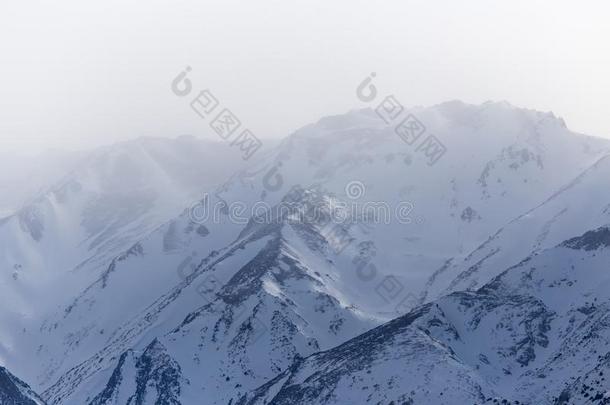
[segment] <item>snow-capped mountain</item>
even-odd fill
[[[265,160],[240,174],[216,193],[228,204],[235,201],[245,202],[249,208],[261,201],[273,206],[290,187],[320,185],[343,201],[352,211],[372,213],[375,217],[367,233],[378,249],[374,263],[380,275],[353,301],[363,303],[370,300],[369,291],[387,277],[392,276],[404,292],[416,295],[428,289],[428,277],[451,259],[471,252],[507,222],[542,203],[606,154],[610,145],[609,141],[576,134],[568,130],[562,120],[551,114],[519,109],[504,103],[488,103],[478,106],[451,102],[428,108],[416,108],[410,111],[425,125],[427,132],[442,140],[447,150],[444,156],[431,167],[425,154],[407,144],[372,110],[355,111],[346,115],[325,118],[296,132]],[[369,304],[369,311],[394,316],[398,302],[387,303],[380,299]],[[360,186],[356,195],[349,195],[349,187],[355,184]]]
[[[181,137],[174,140],[151,138],[143,138],[95,150],[69,167],[73,168],[14,214],[0,221],[0,318],[2,326],[0,330],[0,361],[10,362],[10,356],[16,356],[15,371],[22,375],[28,375],[19,352],[23,337],[39,329],[41,320],[51,312],[70,303],[74,296],[99,277],[113,259],[131,245],[180,212],[188,201],[201,195],[201,190],[218,183],[243,164],[239,155],[221,143],[204,141],[193,137]],[[26,352],[37,347],[28,347]]]
[[[227,153],[222,144],[202,141],[191,137],[182,137],[175,140],[144,138],[96,150],[80,161],[72,171],[10,217],[4,219],[1,224],[3,255],[3,264],[14,269],[17,277],[35,273],[42,276],[50,272],[67,271],[91,261],[105,263],[108,256],[116,256],[117,250],[124,250],[134,234],[140,237],[147,234],[162,221],[167,220],[181,211],[186,201],[200,194],[201,190],[218,183],[239,166],[238,157]]]
[[[0,404],[5,405],[44,405],[45,403],[27,384],[16,377],[3,367],[0,366]]]
[[[494,379],[497,374],[479,372],[478,363],[461,359],[445,335],[431,339],[410,324],[440,320],[448,337],[459,327],[443,314],[471,296],[482,299],[481,291],[444,294],[485,285],[501,272],[534,253],[550,250],[565,240],[604,225],[598,205],[587,205],[586,189],[574,185],[602,183],[603,174],[594,175],[610,149],[609,141],[573,133],[553,114],[519,109],[504,103],[488,103],[478,106],[454,102],[409,111],[447,148],[443,157],[432,165],[425,152],[407,143],[371,109],[323,119],[298,131],[217,188],[201,186],[204,199],[189,205],[187,195],[172,192],[173,181],[165,182],[163,191],[190,208],[161,225],[135,209],[129,215],[139,232],[131,232],[118,217],[108,236],[97,234],[111,249],[92,252],[87,263],[103,265],[104,271],[87,271],[100,277],[77,294],[66,296],[67,306],[47,316],[39,327],[7,334],[4,362],[32,382],[50,404],[197,403],[223,404],[271,398],[286,401],[301,397],[282,381],[304,375],[326,361],[335,362],[337,357],[323,357],[359,340],[380,342],[371,350],[347,346],[354,362],[366,364],[366,358],[374,358],[382,373],[402,372],[398,364],[406,358],[423,365],[403,372],[413,376],[411,385],[393,382],[384,397],[374,393],[370,398],[408,402],[419,397],[402,387],[434,389],[435,367],[444,367],[440,379],[457,388],[448,394],[457,400],[480,401],[481,397],[518,398],[506,393],[521,386],[517,380],[504,391]],[[302,387],[318,403],[345,403],[326,391]],[[404,323],[394,348],[379,341],[399,322]],[[406,313],[423,300],[433,302],[408,315],[415,321],[396,320],[370,332],[366,331]],[[535,312],[538,304],[528,295],[525,301],[498,305]],[[493,341],[483,330],[464,332],[464,346],[477,345],[476,336]],[[571,216],[556,235],[553,219],[566,205]],[[497,245],[502,250],[489,256],[498,262],[468,270]],[[509,357],[518,362],[521,348],[507,331],[504,349],[519,346]],[[535,238],[527,220],[534,212],[541,229]],[[350,377],[351,364],[327,381]],[[131,188],[149,181],[143,173],[135,174]],[[579,221],[578,209],[591,209],[587,220]],[[353,389],[353,402],[362,403],[362,394]],[[556,394],[553,390],[537,393],[541,399]],[[385,355],[388,350],[396,352],[395,364]],[[106,207],[125,206],[122,201],[112,200]],[[89,218],[102,219],[97,209]],[[518,322],[513,329],[529,328]],[[483,355],[492,359],[491,348]]]
[[[547,248],[552,247],[576,233],[583,233],[587,230],[606,225],[610,220],[610,195],[604,186],[610,175],[610,155],[601,158],[582,173],[570,181],[542,203],[505,224],[477,248],[467,255],[453,258],[433,273],[428,282],[428,288],[424,294],[427,298],[446,294],[452,291],[476,289],[497,275],[502,270]]]
[[[225,403],[263,382],[288,366],[293,358],[332,347],[377,325],[380,321],[345,303],[341,291],[345,289],[341,268],[334,263],[337,258],[323,233],[332,213],[328,211],[328,196],[318,191],[294,189],[284,201],[294,201],[291,211],[281,210],[279,205],[275,207],[273,221],[258,221],[254,218],[245,226],[238,239],[225,248],[213,252],[177,286],[162,296],[110,336],[102,350],[64,375],[60,381],[44,393],[52,403],[66,401],[112,404],[119,398],[144,395],[148,398],[160,398],[167,393],[159,376],[162,371],[151,373],[149,364],[144,378],[138,364],[140,358],[154,352],[159,360],[153,362],[152,367],[163,371],[171,364],[173,400],[189,403],[203,395],[212,403]],[[104,389],[94,397],[88,392],[73,394],[74,389],[90,377],[103,380]],[[143,336],[156,336],[151,343],[141,340]],[[109,278],[107,288],[113,288],[117,279]],[[99,386],[101,381],[85,382],[86,386]],[[313,220],[303,221],[300,217],[310,215]],[[115,364],[118,357],[119,361],[114,369],[107,367]]]
[[[480,287],[477,291],[452,293],[337,348],[299,362],[267,384],[242,399],[242,403],[255,404],[273,399],[273,403],[336,403],[356,401],[359,389],[365,389],[367,402],[426,403],[463,403],[497,402],[534,404],[610,403],[610,384],[606,382],[610,338],[606,319],[608,315],[608,273],[604,270],[610,254],[609,209],[610,193],[602,186],[610,174],[610,159],[604,157],[540,205],[510,222],[467,258],[464,272],[456,272],[448,266],[435,275],[435,281],[443,277],[465,283],[453,289]],[[479,280],[492,278],[503,269],[509,268],[486,285]],[[571,238],[574,232],[583,234]]]
[[[610,325],[608,318],[610,303],[610,275],[605,271],[610,257],[610,227],[601,227],[567,240],[519,263],[476,291],[452,293],[328,351],[317,353],[305,359],[298,359],[284,372],[242,398],[238,404],[334,404],[345,403],[456,404],[460,403],[545,404],[610,404],[610,383],[605,379],[610,371]]]

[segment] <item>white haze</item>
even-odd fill
[[[488,100],[506,100],[518,106],[549,111],[563,117],[573,130],[610,138],[610,116],[606,111],[610,95],[608,3],[596,1],[393,1],[384,2],[346,1],[147,1],[49,2],[25,1],[0,3],[0,142],[3,150],[30,154],[48,148],[86,148],[144,135],[174,137],[185,133],[215,139],[208,126],[189,109],[188,102],[171,94],[169,83],[186,65],[191,66],[194,88],[208,88],[260,138],[280,137],[323,116],[363,106],[355,96],[355,86],[372,71],[377,73],[376,84],[383,94],[395,94],[404,105],[430,105],[455,98],[476,104]]]

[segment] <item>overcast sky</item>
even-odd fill
[[[377,73],[376,84],[384,93],[393,93],[404,105],[429,105],[455,99],[478,104],[487,100],[506,100],[516,105],[555,113],[563,117],[572,130],[610,138],[610,51],[610,3],[603,1],[433,1],[360,1],[356,0],[198,1],[0,1],[0,140],[3,151],[17,149],[37,150],[48,147],[77,148],[146,135],[175,136],[188,133],[215,139],[209,127],[189,108],[188,101],[171,93],[170,81],[187,66],[193,68],[189,76],[195,89],[207,88],[259,137],[280,137],[324,115],[340,113],[365,105],[355,97],[355,87],[371,72]]]

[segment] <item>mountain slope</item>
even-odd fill
[[[5,405],[44,405],[44,401],[34,392],[31,389],[28,385],[16,377],[3,367],[0,366],[0,404]]]
[[[181,137],[174,140],[143,138],[98,149],[79,161],[72,170],[13,215],[0,220],[0,312],[0,358],[16,372],[27,377],[31,376],[29,366],[38,368],[38,360],[24,361],[24,357],[35,353],[41,343],[38,333],[42,321],[59,308],[69,304],[84,288],[98,278],[114,258],[169,219],[177,215],[190,200],[200,195],[201,188],[214,185],[242,164],[239,155],[223,144],[203,141],[192,137]],[[27,379],[38,384],[37,378]]]
[[[475,289],[490,280],[502,270],[547,248],[554,246],[574,234],[605,225],[610,219],[610,194],[603,185],[610,174],[610,156],[604,156],[594,164],[547,199],[543,203],[512,220],[495,232],[491,237],[465,257],[455,257],[433,274],[428,280],[426,294],[427,299],[453,291],[469,289]]]
[[[331,249],[321,230],[329,219],[327,195],[317,191],[296,189],[288,197],[295,203],[290,211],[274,209],[274,221],[260,222],[253,218],[235,242],[205,259],[183,282],[151,305],[112,336],[108,346],[63,376],[58,383],[44,393],[50,403],[85,402],[110,404],[119,393],[143,383],[135,380],[117,379],[116,375],[137,376],[139,372],[133,361],[126,367],[123,359],[135,351],[146,353],[149,349],[141,346],[140,336],[157,336],[152,344],[161,348],[173,365],[172,370],[177,377],[180,403],[191,403],[204,395],[210,403],[225,403],[261,383],[289,365],[292,358],[308,355],[321,348],[329,348],[378,324],[380,320],[368,319],[357,307],[349,307],[342,301],[340,271],[333,263]],[[323,214],[315,221],[302,221],[298,216],[314,212]],[[92,399],[91,393],[81,387],[100,386],[107,387]],[[167,333],[163,332],[173,321],[177,327]],[[108,376],[108,365],[113,365],[113,372]],[[150,397],[160,399],[160,391]],[[152,367],[163,367],[155,362]],[[157,382],[151,376],[151,385]],[[108,378],[105,383],[97,380]]]
[[[91,405],[112,404],[143,404],[151,398],[156,397],[156,403],[163,404],[180,404],[179,400],[181,379],[180,377],[181,371],[178,365],[168,356],[164,347],[155,340],[139,355],[130,350],[121,355],[118,364],[105,388],[90,403]]]
[[[416,108],[409,111],[425,124],[428,133],[432,133],[445,144],[447,152],[435,165],[429,166],[424,155],[408,145],[371,110],[356,111],[345,115],[325,118],[296,132],[268,157],[227,183],[217,194],[229,205],[237,200],[252,208],[261,202],[273,205],[293,186],[309,187],[314,184],[319,184],[342,199],[352,211],[372,211],[377,218],[370,225],[370,239],[375,241],[379,249],[374,262],[375,266],[398,280],[405,291],[417,295],[427,289],[427,279],[448,260],[474,250],[501,226],[539,204],[608,153],[609,141],[579,135],[569,131],[562,120],[550,114],[514,108],[504,103],[489,103],[478,106],[451,102],[428,108]],[[368,310],[380,313],[394,312],[397,302],[387,305],[380,301]],[[349,189],[353,184],[360,185],[360,192],[350,196]]]
[[[332,249],[332,235],[321,234],[330,249],[312,254],[299,235],[282,227],[280,255],[296,256],[307,274],[324,269],[341,282],[313,276],[305,291],[321,289],[339,303],[340,313],[348,309],[344,318],[353,317],[354,327],[346,328],[339,337],[328,338],[328,324],[305,330],[288,343],[289,352],[304,356],[354,337],[359,332],[410,310],[433,271],[461,252],[471,251],[503,224],[542,201],[602,156],[609,142],[572,133],[554,116],[495,103],[473,106],[455,102],[413,111],[447,146],[446,156],[431,167],[423,156],[407,145],[370,110],[356,111],[342,116],[328,117],[298,131],[247,169],[236,174],[193,208],[208,204],[212,218],[192,209],[165,224],[115,258],[105,272],[62,311],[48,318],[24,348],[38,343],[32,355],[41,366],[32,378],[42,386],[50,403],[60,403],[73,396],[89,402],[106,387],[118,359],[129,349],[140,354],[156,337],[185,371],[192,352],[174,352],[164,339],[202,304],[195,284],[202,284],[201,270],[213,262],[216,292],[255,256],[269,252],[266,239],[250,240],[248,250],[235,250],[247,235],[248,223],[257,213],[271,211],[294,186],[320,187],[329,198],[337,199],[359,226],[344,249]],[[277,310],[294,325],[311,325],[318,317],[315,300],[307,300],[296,313],[302,320],[293,319],[294,311],[285,312],[287,303],[266,296],[262,301],[270,314]],[[222,401],[228,398],[226,382],[213,390],[213,400]],[[311,348],[297,343],[301,336],[327,343]],[[278,370],[269,361],[261,375],[271,378]],[[230,346],[212,346],[226,360]],[[362,184],[361,192],[350,193],[349,184]],[[245,377],[246,384],[251,388],[262,381]],[[243,323],[230,325],[228,334],[236,337],[235,328]],[[287,366],[287,360],[282,358],[277,367]]]
[[[602,227],[572,238],[509,269],[479,290],[472,292],[457,292],[428,304],[333,349],[296,362],[287,370],[241,399],[239,404],[290,403],[332,404],[339,403],[391,403],[444,404],[464,403],[577,404],[610,402],[610,383],[606,381],[610,351],[610,275],[604,270],[610,258],[610,228]]]

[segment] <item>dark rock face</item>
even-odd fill
[[[95,405],[107,403],[112,400],[113,396],[115,395],[115,391],[119,386],[123,380],[123,367],[125,366],[125,362],[129,354],[130,353],[126,352],[121,355],[117,366],[114,370],[106,386],[103,391],[99,394],[91,401],[91,405]]]
[[[473,209],[470,207],[466,207],[462,212],[460,217],[463,221],[467,222],[471,222],[475,220],[480,220],[481,218],[479,214]]]
[[[36,394],[31,389],[27,384],[13,375],[4,368],[0,366],[0,404],[5,405],[44,405],[44,401]]]
[[[144,351],[139,357],[131,350],[123,353],[104,390],[91,401],[89,405],[108,405],[118,403],[119,395],[127,398],[127,405],[145,405],[150,398],[155,398],[155,405],[180,405],[179,397],[181,390],[181,384],[185,382],[182,376],[180,367],[166,352],[165,348],[155,339]],[[133,365],[136,372],[135,392],[119,392],[123,387],[125,367]]]
[[[573,238],[563,242],[562,246],[577,250],[579,249],[587,251],[596,250],[602,248],[610,247],[610,229],[607,227],[602,227],[595,230],[587,232],[581,236]]]
[[[33,240],[38,242],[42,239],[44,231],[44,219],[42,214],[38,208],[32,207],[27,207],[21,211],[18,216],[20,225],[25,232],[29,233]]]
[[[610,353],[597,357],[598,365],[589,372],[575,379],[575,381],[563,390],[554,400],[553,405],[584,404],[592,404],[603,405],[610,404],[610,395],[608,392],[606,377],[610,371]]]

